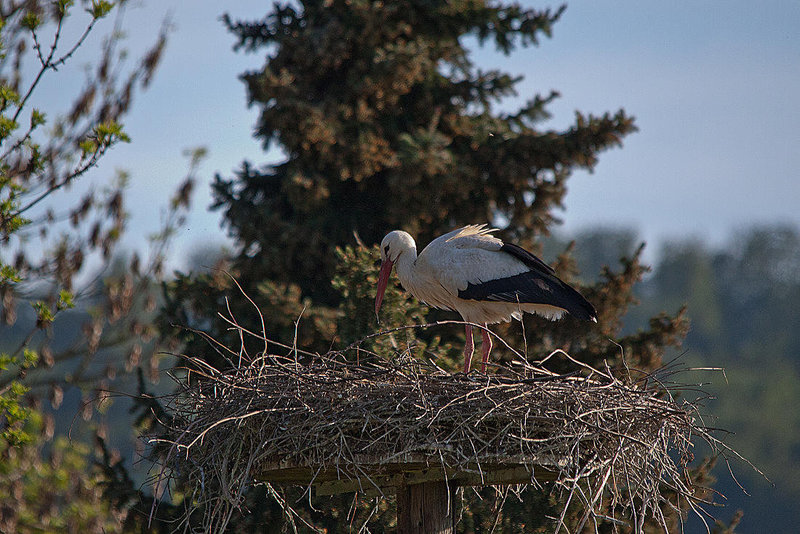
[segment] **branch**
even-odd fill
[[[49,64],[53,70],[57,70],[57,68],[65,63],[75,52],[83,43],[93,28],[96,23],[99,19],[93,18],[89,25],[85,29],[83,33],[70,50],[62,56],[57,60]]]
[[[55,36],[49,53],[47,58],[43,63],[36,77],[18,106],[17,110],[12,119],[15,123],[16,122],[25,105],[44,74],[50,67],[50,63],[55,53],[60,36],[64,17],[60,17],[58,21]]]
[[[84,174],[91,168],[96,165],[100,157],[110,148],[111,144],[99,144],[91,156],[83,166],[76,169],[68,175],[59,183],[48,188],[35,199],[28,204],[12,214],[8,218],[18,217],[40,202],[54,192],[60,189],[75,179]]]

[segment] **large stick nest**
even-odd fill
[[[356,351],[302,356],[296,349],[283,355],[266,355],[219,372],[192,358],[194,370],[180,379],[181,390],[169,400],[173,415],[166,468],[197,489],[196,501],[204,505],[207,528],[221,528],[241,502],[243,490],[255,483],[296,483],[308,486],[332,479],[355,480],[360,491],[382,492],[381,476],[422,464],[441,470],[444,477],[471,473],[490,481],[493,468],[527,467],[532,485],[548,479],[586,509],[584,520],[596,517],[604,500],[628,508],[624,521],[638,531],[647,515],[665,524],[659,507],[666,501],[682,508],[698,499],[685,474],[694,438],[699,437],[714,445],[719,443],[701,424],[695,404],[678,400],[654,377],[621,380],[608,370],[597,370],[575,361],[578,372],[560,376],[527,362],[488,375],[476,372],[451,374],[403,353],[391,361]]]

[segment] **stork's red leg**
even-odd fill
[[[482,334],[482,353],[483,351],[482,367],[481,369],[484,374],[486,371],[486,365],[488,361],[492,348],[492,341],[488,331],[485,328],[481,330]],[[482,326],[486,327],[486,323]]]
[[[471,365],[471,361],[474,350],[474,345],[473,341],[472,328],[469,324],[465,326],[466,335],[466,339],[464,353],[465,362],[464,369],[464,373],[469,373]]]

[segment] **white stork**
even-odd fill
[[[595,308],[576,290],[558,278],[553,269],[533,254],[514,244],[506,243],[490,234],[495,231],[483,224],[466,226],[436,238],[418,256],[414,239],[405,231],[395,230],[386,235],[381,244],[381,264],[374,311],[378,314],[391,271],[394,265],[403,288],[419,300],[434,307],[458,312],[465,322],[486,325],[514,319],[522,320],[522,312],[535,313],[556,321],[566,312],[580,319],[597,322]],[[466,324],[465,373],[469,373],[474,347],[471,326]],[[486,330],[482,329],[483,352],[482,369],[483,373],[492,347],[491,338]]]

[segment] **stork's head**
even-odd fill
[[[386,235],[383,239],[380,246],[382,262],[378,280],[375,304],[375,312],[377,317],[381,305],[385,290],[388,284],[388,280],[394,265],[404,253],[408,254],[412,251],[416,252],[416,245],[411,235],[404,231],[399,230],[395,230]]]

